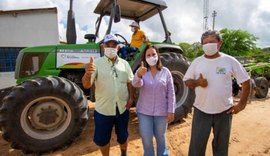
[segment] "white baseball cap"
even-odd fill
[[[110,41],[114,41],[114,42],[118,43],[118,39],[115,35],[111,34],[106,34],[108,35],[105,35],[104,39],[104,43],[106,43]]]
[[[139,24],[138,23],[134,21],[135,22],[133,22],[128,26],[135,27],[139,27]]]

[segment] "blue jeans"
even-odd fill
[[[120,49],[121,58],[126,59],[127,59],[128,54],[136,52],[138,49],[138,48],[127,46],[125,46]]]
[[[232,116],[231,114],[227,114],[227,111],[217,114],[207,114],[201,111],[194,107],[193,119],[192,123],[191,138],[189,149],[189,156],[205,156],[205,152],[207,144],[208,139],[210,134],[211,128],[213,128],[213,131],[214,137],[212,141],[213,156],[228,156],[228,149],[230,134]]]
[[[154,156],[153,137],[154,136],[155,136],[157,147],[157,156],[168,156],[168,150],[166,140],[166,132],[168,124],[167,123],[166,116],[151,116],[138,113],[139,125],[139,129],[142,140],[144,151],[144,156]]]

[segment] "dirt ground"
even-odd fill
[[[259,99],[253,98],[251,103],[247,105],[246,109],[233,117],[233,121],[230,140],[229,155],[234,156],[269,156],[270,154],[270,100],[270,94],[264,99]],[[75,141],[72,145],[64,149],[60,149],[52,153],[41,154],[48,156],[75,156],[79,155],[84,156],[99,156],[101,155],[97,147],[92,141],[93,135],[93,109],[91,108],[89,124],[82,134],[79,139]],[[188,152],[188,147],[190,139],[191,125],[192,116],[190,113],[189,116],[181,122],[170,125],[167,133],[169,152],[171,156],[186,156]],[[143,155],[143,150],[138,128],[138,121],[136,116],[135,109],[131,109],[131,114],[129,130],[130,135],[129,139],[128,156],[139,156]],[[11,149],[9,144],[0,137],[0,155],[21,156],[25,154],[18,150]],[[119,146],[117,144],[115,135],[113,134],[111,145],[111,156],[119,156],[120,154]],[[210,136],[208,143],[206,155],[208,156],[212,155],[211,150],[211,142],[212,136]],[[28,154],[29,156],[34,154]]]

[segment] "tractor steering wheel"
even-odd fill
[[[125,41],[121,41],[119,40],[120,45],[121,44],[125,44],[123,45],[128,46],[128,43],[126,39],[121,35],[116,33],[115,36],[118,38],[120,38]]]

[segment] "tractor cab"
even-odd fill
[[[172,43],[170,36],[170,32],[168,30],[163,16],[162,11],[167,8],[167,3],[163,0],[100,0],[94,11],[94,13],[98,14],[99,16],[96,22],[96,29],[95,34],[86,34],[85,36],[88,40],[88,42],[95,41],[94,37],[100,37],[100,29],[101,23],[105,16],[109,16],[109,20],[107,25],[107,29],[105,34],[109,34],[118,30],[113,30],[113,24],[117,23],[124,19],[128,20],[135,21],[138,23],[145,21],[158,14],[159,14],[161,23],[163,28],[165,39],[162,41],[149,41],[150,43],[155,45],[159,50],[160,53],[168,52],[173,52],[177,53],[182,54],[182,49],[178,46]],[[147,45],[144,42],[139,49],[139,52],[138,52],[127,59],[133,70],[134,71],[139,67],[141,55]],[[128,45],[127,39],[123,35],[119,34],[115,34],[123,45]],[[162,33],[161,31],[156,33]],[[101,41],[98,43],[102,43],[102,39]]]
[[[94,11],[94,13],[98,14],[101,16],[97,19],[96,24],[96,29],[95,36],[99,36],[99,33],[100,25],[104,16],[110,16],[110,18],[107,29],[106,34],[112,33],[111,32],[113,23],[115,23],[120,22],[121,18],[135,21],[139,23],[139,22],[144,21],[152,17],[157,14],[159,14],[161,19],[162,24],[165,32],[165,38],[164,42],[169,43],[171,43],[170,34],[167,28],[162,14],[162,10],[166,9],[167,7],[166,3],[164,1],[160,0],[100,0],[100,1]],[[125,37],[119,36],[125,40],[126,41]]]

